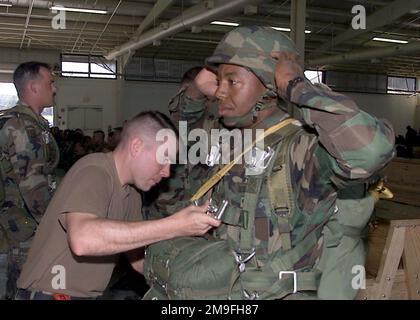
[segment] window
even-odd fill
[[[79,55],[70,55],[62,54],[61,57],[61,75],[67,77],[73,77],[96,78],[103,78],[116,79],[117,77],[116,72],[117,68],[116,61],[108,61],[101,56]]]
[[[306,70],[304,73],[306,78],[312,82],[313,84],[316,83],[324,83],[324,75],[323,71]]]
[[[388,76],[387,93],[400,94],[411,94],[415,93],[416,87],[416,78],[406,77],[398,77]]]
[[[10,108],[16,105],[18,98],[17,93],[15,87],[13,83],[0,83],[0,110],[2,110]]]
[[[381,93],[385,94],[387,91],[387,75],[383,74],[358,73],[354,72],[347,72],[328,70],[325,74],[325,83],[331,88],[335,91],[342,92],[349,92],[372,93]]]
[[[15,87],[13,83],[0,83],[0,110],[8,109],[14,107],[18,101],[18,98],[17,93]],[[45,108],[42,113],[43,117],[47,119],[49,123],[50,127],[54,125],[53,120],[53,107],[49,107],[51,108]]]

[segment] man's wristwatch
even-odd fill
[[[305,78],[301,76],[298,76],[288,82],[288,84],[286,92],[286,96],[289,101],[291,100],[291,92],[292,90],[298,83],[306,81],[305,80]]]

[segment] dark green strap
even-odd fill
[[[283,164],[288,153],[288,147],[295,133],[301,129],[301,127],[291,123],[275,133],[267,137],[264,142],[266,146],[272,147],[277,145],[274,157],[264,174],[252,176],[248,176],[248,182],[243,201],[242,212],[245,228],[241,228],[238,250],[240,252],[251,252],[254,247],[255,229],[255,213],[264,180],[271,174],[274,165],[278,163],[278,158]],[[290,198],[291,186],[284,195],[279,195]],[[282,235],[284,242],[290,242]],[[287,223],[287,219],[283,221],[279,221],[279,223]],[[286,141],[286,147],[281,147]]]
[[[258,293],[260,299],[280,299],[289,294],[300,291],[317,291],[318,286],[321,275],[320,271],[296,272],[296,284],[294,281],[294,277],[293,273],[282,274],[281,279],[279,273],[265,273],[257,269],[252,270],[251,268],[241,275],[242,283],[246,283],[245,287],[248,293]]]
[[[279,279],[273,283],[269,289],[263,291],[263,293],[259,295],[259,300],[274,299],[279,299],[283,298],[288,295],[296,292],[305,291],[317,291],[321,273],[312,271],[310,272],[296,272],[296,288],[295,286],[294,279],[292,275],[284,275],[283,278]]]
[[[300,130],[300,126],[291,123],[286,126],[275,133],[267,137],[264,141],[265,146],[274,147],[272,146],[277,145],[275,154],[269,166],[262,175],[248,176],[248,182],[243,201],[243,209],[242,213],[244,216],[245,223],[245,228],[241,228],[239,246],[239,251],[244,252],[250,252],[254,247],[255,230],[254,226],[255,222],[255,213],[264,180],[270,175],[274,165],[278,157],[282,158],[282,164],[288,152],[288,145],[294,135],[293,134]],[[287,146],[284,148],[280,147],[284,144],[283,140],[287,142]],[[287,193],[285,196],[290,197]]]
[[[255,247],[254,245],[255,231],[255,214],[262,184],[264,179],[264,175],[260,174],[262,175],[250,176],[248,178],[248,184],[244,195],[243,208],[242,212],[245,218],[246,215],[246,224],[245,228],[241,228],[238,251],[248,253],[253,251]]]
[[[285,252],[283,250],[279,250],[271,255],[265,267],[268,268],[267,272],[272,272],[277,273],[281,271],[289,271],[294,270],[294,267],[298,261],[307,254],[311,248],[315,247],[318,243],[322,229],[326,221],[322,222],[314,229],[304,238],[292,248]]]

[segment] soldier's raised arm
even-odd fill
[[[335,174],[346,179],[366,178],[384,166],[394,155],[394,143],[395,136],[392,126],[385,120],[380,120],[359,109],[355,102],[348,97],[344,95],[327,90],[315,87],[305,78],[296,54],[288,52],[272,52],[272,56],[278,60],[276,68],[276,81],[278,93],[285,99],[297,105],[303,122],[316,130],[319,136],[320,141],[335,161],[332,165]]]
[[[188,121],[189,126],[193,126],[203,118],[207,105],[206,105],[208,98],[205,91],[197,85],[196,78],[201,74],[203,69],[200,67],[195,67],[185,73],[180,83],[180,87],[178,92],[171,100],[168,107],[171,116],[171,120],[178,126],[180,121]]]

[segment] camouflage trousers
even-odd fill
[[[0,253],[0,300],[4,300],[6,297],[7,280],[8,258],[8,254],[6,253]]]
[[[13,299],[16,293],[17,289],[16,283],[28,254],[32,238],[24,242],[21,242],[18,247],[14,247],[9,249],[8,253],[0,253],[0,300],[9,299]]]

